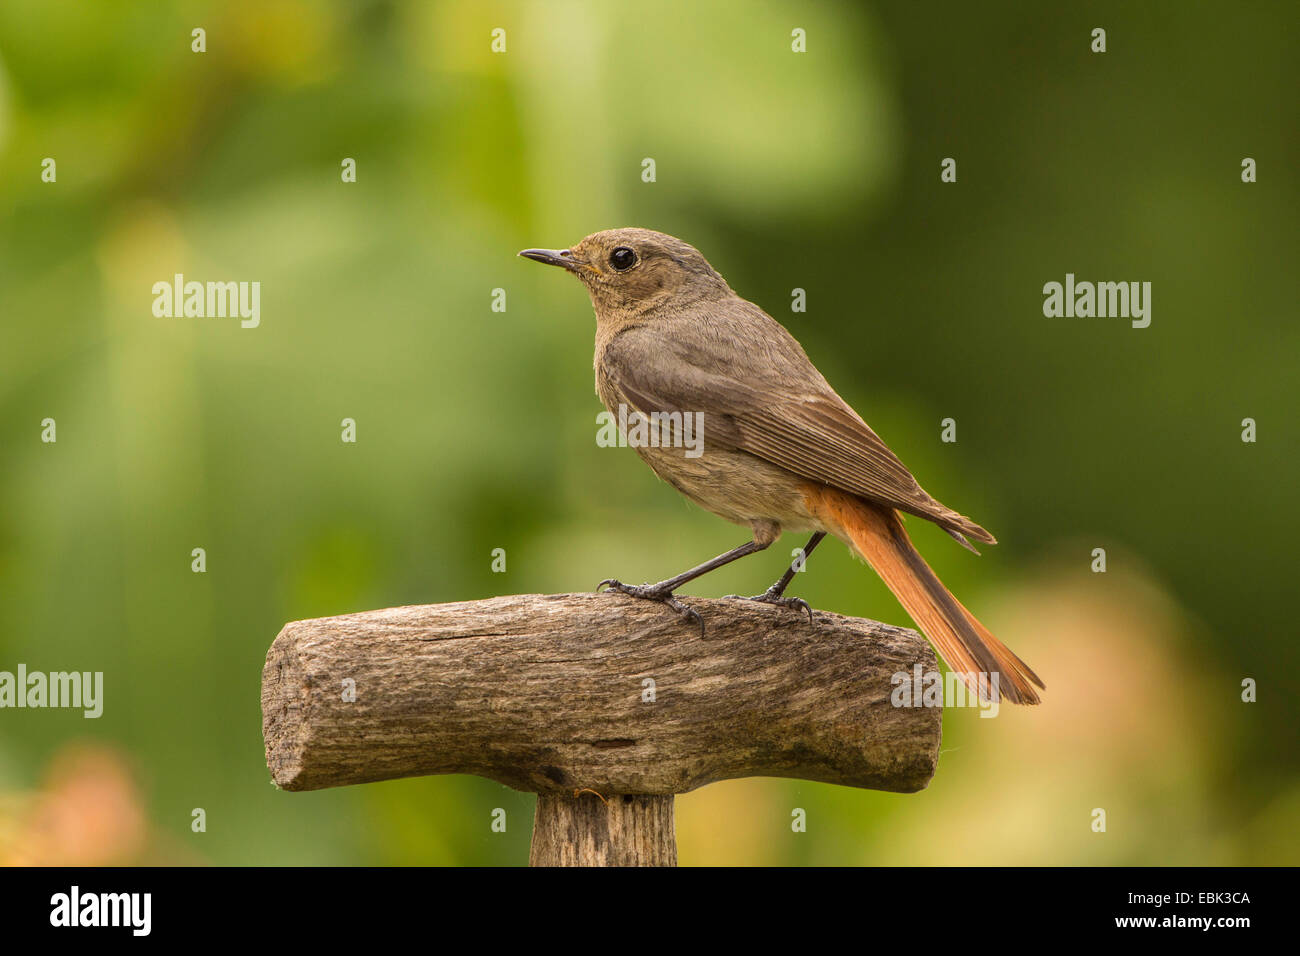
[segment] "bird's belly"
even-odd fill
[[[810,513],[803,490],[807,480],[745,452],[704,448],[699,457],[689,457],[682,448],[636,447],[636,451],[657,475],[700,506],[732,522],[743,525],[758,521],[771,521],[790,531],[819,530],[821,522]]]

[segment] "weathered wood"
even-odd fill
[[[538,794],[529,862],[531,866],[677,866],[673,795],[600,795],[582,791],[576,795],[549,793]]]
[[[780,776],[899,792],[923,789],[935,772],[942,716],[939,707],[893,707],[890,698],[894,673],[938,668],[932,647],[914,631],[818,611],[814,627],[800,614],[750,602],[691,598],[707,625],[706,635],[662,606],[614,594],[522,595],[441,605],[404,607],[289,623],[267,652],[261,701],[267,760],[276,784],[287,790],[305,790],[436,773],[474,773],[525,791],[569,796],[586,787],[604,797],[682,793],[714,781],[747,776]],[[355,683],[355,701],[345,700],[348,681]]]

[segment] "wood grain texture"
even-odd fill
[[[896,708],[889,701],[895,672],[938,669],[934,651],[915,631],[817,611],[815,627],[801,614],[751,602],[689,598],[708,626],[705,634],[659,605],[616,594],[518,595],[469,602],[396,608],[289,623],[268,650],[261,688],[267,763],[277,785],[288,790],[306,790],[429,774],[478,774],[522,791],[572,795],[586,787],[604,796],[682,793],[715,781],[748,776],[789,777],[898,792],[925,788],[936,768],[942,711],[938,707]],[[355,702],[343,700],[347,680],[355,682]]]
[[[550,793],[538,794],[529,862],[531,866],[677,866],[673,795],[597,795],[583,790],[579,795]]]

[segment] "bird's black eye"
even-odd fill
[[[611,252],[609,259],[611,266],[618,271],[626,271],[636,264],[637,258],[635,253],[630,247],[618,247]]]

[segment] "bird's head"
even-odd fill
[[[732,290],[694,247],[669,235],[640,228],[620,228],[593,233],[567,249],[526,249],[518,255],[543,263],[560,266],[577,275],[587,288],[599,318],[609,312],[638,313],[650,311],[670,302],[683,306],[713,297],[730,295]]]

